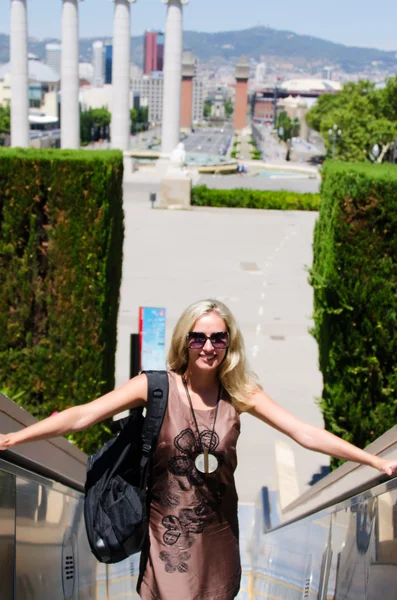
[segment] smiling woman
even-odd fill
[[[138,591],[143,600],[185,600],[189,598],[205,598],[209,600],[232,600],[239,593],[241,572],[237,510],[238,500],[234,477],[237,461],[237,442],[240,432],[240,413],[244,411],[286,434],[306,448],[371,466],[390,476],[397,471],[397,461],[387,461],[363,451],[322,429],[304,422],[277,404],[264,393],[247,367],[242,335],[230,310],[219,300],[204,300],[189,306],[180,317],[173,334],[168,359],[169,396],[164,418],[152,456],[149,490],[149,527],[141,557]],[[79,431],[123,410],[144,406],[147,402],[148,390],[146,375],[140,374],[119,388],[85,405],[73,407],[18,432],[0,436],[0,451],[24,442],[49,438],[72,431]]]

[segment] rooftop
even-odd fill
[[[50,67],[44,63],[40,62],[37,58],[29,58],[28,63],[28,75],[29,81],[33,82],[46,83],[58,83],[60,80],[60,76]],[[0,80],[4,78],[6,74],[11,73],[11,63],[9,62],[0,67]]]
[[[293,79],[281,82],[280,88],[293,92],[305,91],[309,92],[314,91],[334,92],[342,90],[342,84],[336,81],[325,79],[317,79],[304,78],[300,79]]]

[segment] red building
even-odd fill
[[[164,34],[160,32],[150,32],[146,31],[144,37],[144,74],[149,75],[155,71],[163,71],[164,44]]]

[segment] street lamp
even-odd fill
[[[372,154],[374,161],[372,162],[377,162],[378,157],[380,153],[380,149],[378,144],[374,144],[374,145],[372,149]]]
[[[338,125],[334,124],[332,129],[329,129],[328,133],[329,139],[332,143],[332,159],[333,157],[334,159],[335,155],[336,142],[339,141],[342,135],[342,130],[338,129]]]
[[[154,205],[156,201],[156,192],[150,192],[149,197],[149,201],[150,199],[152,210],[154,207]]]

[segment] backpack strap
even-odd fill
[[[142,434],[142,454],[140,466],[141,474],[141,489],[146,490],[149,471],[149,464],[152,453],[156,446],[158,438],[163,421],[168,401],[169,383],[167,371],[142,371],[146,374],[148,381],[148,391],[146,413]]]

